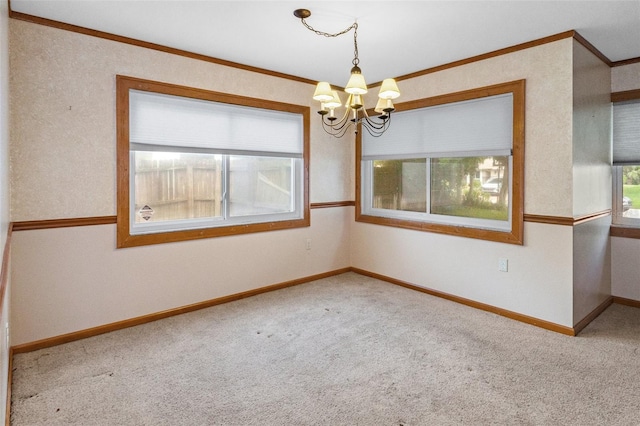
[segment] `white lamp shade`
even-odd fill
[[[348,106],[353,109],[359,109],[363,107],[364,106],[363,102],[362,97],[361,95],[354,94],[349,96],[347,103]]]
[[[332,99],[326,102],[325,103],[325,107],[332,109],[342,106],[342,104],[339,96],[337,92],[338,91],[333,90],[332,93]]]
[[[327,82],[319,82],[316,87],[313,97],[314,100],[322,102],[327,102],[332,100],[333,98],[332,90],[330,84]]]
[[[395,99],[400,96],[400,92],[396,83],[394,79],[390,78],[384,80],[381,86],[379,94],[379,98],[384,99]]]
[[[352,73],[346,87],[345,88],[345,92],[355,95],[363,95],[367,93],[367,88],[365,80],[363,75],[359,73]]]
[[[378,113],[383,114],[386,112],[383,110],[389,108],[394,109],[393,104],[391,100],[387,99],[379,98],[377,103],[374,109],[374,111]]]

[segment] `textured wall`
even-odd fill
[[[610,100],[611,68],[578,42],[574,40],[573,90],[573,216],[577,217],[603,211],[611,208],[612,185],[611,172],[611,104]]]
[[[0,2],[0,259],[4,254],[4,252],[8,229],[9,219],[9,153],[8,149],[9,143],[9,107],[8,84],[9,76],[8,31],[8,2]],[[9,366],[9,342],[6,327],[10,326],[9,313],[10,286],[9,281],[1,309],[0,324],[0,401],[6,401]],[[6,404],[1,404],[0,413],[0,418],[5,418]],[[9,274],[9,270],[2,272]]]
[[[572,38],[485,60],[399,82],[400,89],[403,93],[402,102],[410,100],[467,90],[526,78],[525,169],[525,213],[556,216],[572,216],[571,188],[572,178],[571,119],[572,67]]]
[[[118,74],[258,98],[311,106],[313,89],[311,85],[236,69],[20,21],[11,20],[11,132],[12,221],[111,215],[115,214],[116,165],[115,78]],[[323,133],[314,112],[312,116],[311,153],[311,202],[352,200],[352,140],[334,140]]]
[[[612,192],[611,165],[611,104],[610,100],[611,72],[610,67],[604,63],[578,42],[574,40],[573,79],[573,211],[575,217],[601,212],[611,208]],[[573,315],[574,324],[579,322],[608,298],[611,293],[611,260],[609,230],[612,217],[607,217],[574,226],[573,263],[574,267],[573,278]]]
[[[640,63],[631,64],[612,68],[612,78],[611,91],[616,92],[640,89]]]
[[[10,203],[9,178],[9,72],[9,45],[8,41],[9,29],[9,25],[7,3],[0,5],[0,251],[4,249],[10,217],[9,212]]]

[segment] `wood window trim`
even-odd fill
[[[510,231],[506,232],[485,229],[390,218],[362,214],[361,176],[362,144],[361,131],[356,135],[356,221],[367,223],[472,238],[521,245],[523,244],[524,213],[524,151],[525,129],[525,79],[506,83],[401,103],[396,105],[397,111],[404,111],[508,93],[513,93],[514,107],[513,111],[512,198],[510,205],[512,218],[512,226]]]
[[[621,102],[640,99],[640,89],[635,89],[633,90],[615,92],[611,93],[611,102],[613,103],[617,102]]]
[[[621,225],[611,225],[610,230],[610,237],[616,237],[634,239],[640,239],[640,228],[636,227],[627,226]]]
[[[116,79],[117,161],[117,247],[121,248],[243,234],[306,227],[310,226],[309,177],[310,142],[310,107],[223,93],[118,75]],[[243,106],[267,109],[301,114],[303,119],[303,217],[299,219],[258,223],[206,228],[149,234],[130,235],[130,169],[129,158],[130,154],[129,137],[129,89],[140,90]]]
[[[610,236],[613,237],[636,239],[640,239],[640,227],[628,224],[628,223],[623,224],[613,223],[610,227]],[[640,89],[634,89],[632,90],[613,92],[611,94],[611,103],[640,100]],[[615,184],[614,186],[614,199],[615,197]]]

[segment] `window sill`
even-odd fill
[[[134,235],[128,234],[128,222],[118,228],[117,243],[117,248],[121,248],[186,241],[207,238],[221,237],[261,232],[283,230],[291,229],[310,226],[310,221],[307,209],[303,219],[269,222],[265,222],[248,224],[216,227],[187,230]]]
[[[522,234],[523,224],[522,220],[512,222],[512,231],[499,231],[479,228],[458,226],[428,222],[422,222],[406,220],[402,219],[356,214],[356,222],[360,222],[378,225],[395,227],[427,232],[471,238],[510,244],[523,245],[523,236]]]

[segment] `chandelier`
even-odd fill
[[[326,132],[338,138],[343,137],[353,123],[356,134],[359,127],[365,128],[372,137],[379,137],[388,129],[391,119],[391,114],[395,109],[392,101],[401,95],[394,79],[388,78],[383,81],[378,96],[378,102],[373,110],[380,115],[370,117],[364,105],[363,97],[368,91],[364,77],[359,66],[357,35],[358,26],[357,21],[343,31],[333,34],[316,30],[305,21],[312,13],[306,9],[298,9],[293,12],[294,16],[301,19],[302,24],[308,29],[319,35],[326,37],[337,37],[353,30],[354,50],[354,58],[352,62],[351,75],[344,90],[348,96],[344,105],[346,109],[341,118],[336,117],[336,109],[343,105],[338,92],[332,88],[328,82],[318,82],[312,98],[322,104],[318,112],[321,116],[323,128]]]

